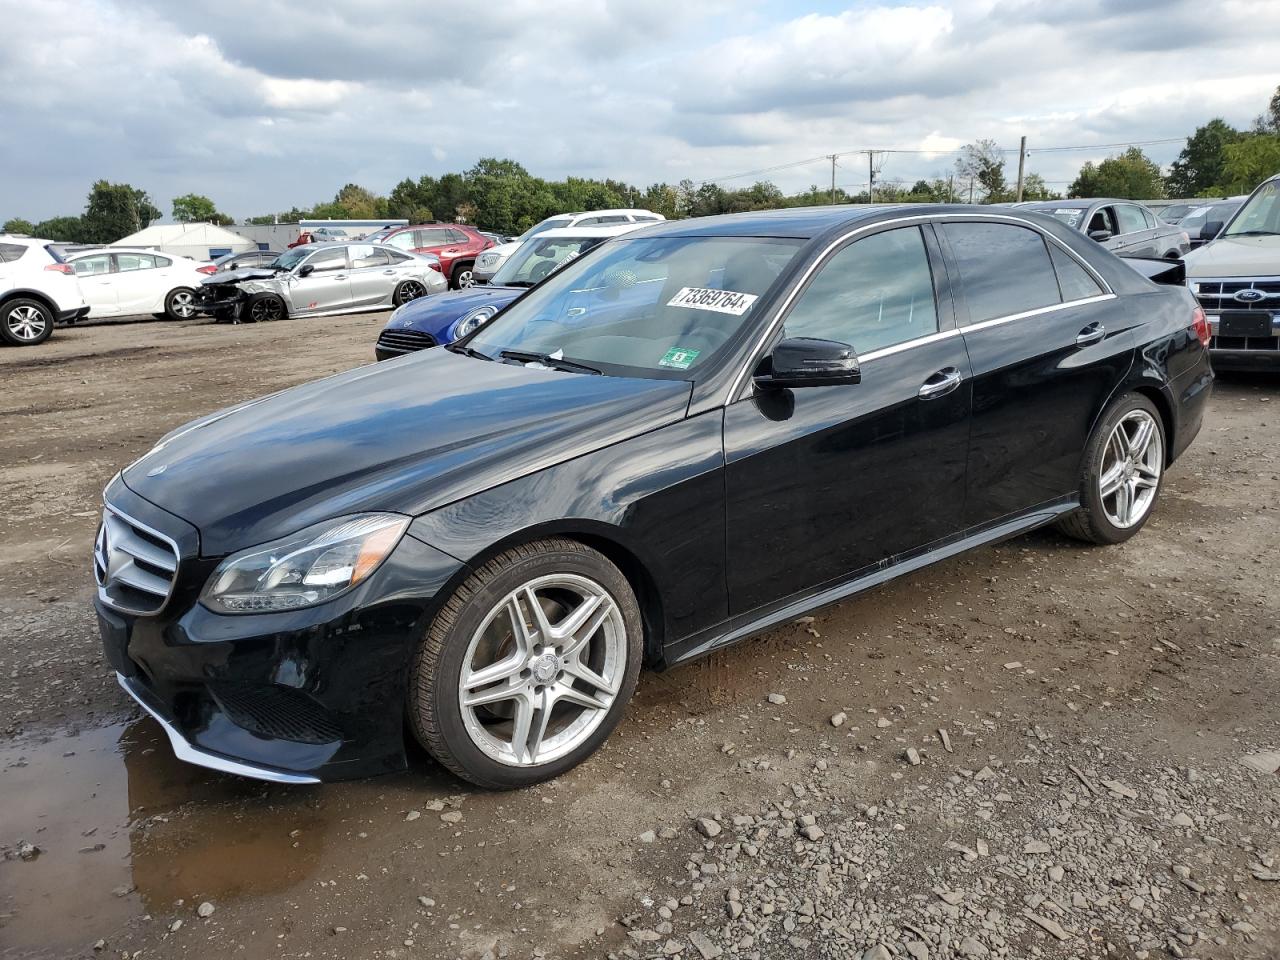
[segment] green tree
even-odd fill
[[[334,204],[345,211],[345,219],[378,219],[387,217],[387,207],[386,200],[367,188],[349,182],[341,188],[335,197]]]
[[[1254,131],[1260,133],[1280,133],[1280,86],[1278,86],[1269,101],[1267,110],[1256,118],[1254,124]]]
[[[15,217],[6,221],[0,229],[0,232],[11,234],[22,234],[33,236],[34,226],[31,222],[22,218]]]
[[[1248,193],[1262,181],[1280,171],[1280,134],[1265,134],[1260,133],[1250,135],[1236,143],[1226,146],[1222,175],[1218,185],[1219,190],[1226,195]]]
[[[411,223],[427,222],[433,219],[431,204],[438,183],[433,176],[423,175],[417,182],[407,177],[392,189],[387,202],[388,217],[406,219]]]
[[[1111,197],[1131,199],[1152,199],[1164,196],[1164,184],[1159,165],[1146,156],[1139,147],[1130,147],[1122,153],[1104,160],[1096,166],[1090,161],[1085,163],[1069,189],[1069,195],[1073,197]]]
[[[91,189],[82,220],[82,227],[85,241],[91,243],[113,243],[140,229],[141,225],[138,208],[138,191],[127,184],[112,184],[105,180],[98,180]]]
[[[956,173],[958,178],[965,182],[965,193],[971,185],[975,188],[976,198],[985,203],[996,203],[1007,199],[1008,192],[1004,173],[1005,161],[994,140],[983,139],[965,145],[956,161]]]
[[[220,216],[213,201],[207,197],[193,193],[173,198],[172,205],[172,216],[175,221],[184,223],[199,222],[213,222]]]
[[[1048,186],[1041,175],[1033,172],[1028,174],[1024,177],[1023,192],[1023,199],[1027,201],[1060,199],[1060,195],[1050,190]]]
[[[1222,178],[1226,147],[1241,140],[1244,135],[1221,118],[1215,118],[1197,128],[1171,166],[1165,185],[1168,196],[1187,198],[1201,196],[1213,191]]]
[[[134,200],[139,222],[139,229],[143,229],[161,218],[163,213],[151,200],[147,191],[133,188]]]
[[[35,224],[31,232],[32,236],[59,242],[82,242],[88,240],[82,218],[71,216],[62,216],[49,219]]]

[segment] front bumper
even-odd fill
[[[404,707],[412,657],[435,611],[435,598],[464,566],[458,561],[407,535],[380,568],[355,590],[315,607],[276,614],[218,615],[198,603],[199,590],[218,562],[183,551],[172,596],[158,614],[143,616],[120,612],[98,597],[94,602],[106,659],[125,690],[162,724],[179,759],[217,770],[282,783],[313,783],[389,773],[405,768]],[[113,504],[158,530],[165,530],[163,512],[113,483],[110,493]]]
[[[217,291],[205,288],[196,292],[194,304],[195,310],[199,313],[217,318],[237,318],[249,298],[249,294],[237,289],[221,290]]]

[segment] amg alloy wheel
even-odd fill
[[[519,787],[555,776],[585,759],[608,736],[636,685],[642,644],[642,626],[635,597],[625,578],[603,555],[575,541],[550,540],[512,549],[489,562],[463,584],[437,617],[415,661],[409,694],[409,717],[420,740],[441,763],[472,783],[495,788]]]
[[[172,320],[188,320],[196,315],[194,292],[187,288],[177,288],[169,293],[165,300],[165,315]]]
[[[397,307],[414,299],[424,296],[426,292],[425,286],[417,280],[405,280],[396,289],[393,298],[393,303]]]
[[[0,306],[0,340],[7,344],[17,346],[26,346],[39,344],[51,335],[53,327],[53,319],[48,309],[38,301],[25,298],[17,298]]]
[[[1090,441],[1086,453],[1081,485],[1081,508],[1060,522],[1060,528],[1073,537],[1096,543],[1119,543],[1131,537],[1149,518],[1159,493],[1165,462],[1165,436],[1160,414],[1149,399],[1137,394],[1129,394],[1118,401],[1104,416]]]

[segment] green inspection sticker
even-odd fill
[[[668,350],[660,361],[659,366],[683,370],[687,370],[697,358],[700,352],[699,350],[683,348],[673,348]]]

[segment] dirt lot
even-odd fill
[[[1220,379],[1204,433],[1169,475],[1155,518],[1123,547],[1089,550],[1045,531],[944,564],[668,675],[647,675],[623,725],[595,758],[557,782],[514,794],[473,793],[419,755],[407,775],[304,790],[240,781],[176,763],[157,725],[141,717],[109,678],[94,634],[88,557],[104,482],[169,428],[218,407],[370,360],[381,314],[241,327],[121,323],[61,330],[42,348],[0,351],[0,614],[0,956],[257,957],[834,957],[873,960],[967,957],[1274,958],[1280,956],[1280,780],[1265,753],[1280,750],[1280,598],[1274,564],[1280,552],[1280,378]]]

